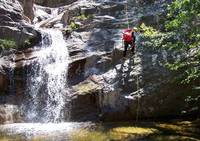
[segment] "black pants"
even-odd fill
[[[126,55],[127,50],[129,45],[131,46],[131,50],[134,55],[135,47],[135,42],[131,41],[131,42],[124,41],[124,48],[123,57],[127,56]]]

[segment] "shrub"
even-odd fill
[[[169,48],[173,48],[172,43],[171,45],[169,41],[175,40],[174,39],[175,33],[173,32],[165,32],[167,33],[161,32],[159,31],[153,28],[154,27],[146,26],[144,23],[139,26],[138,30],[143,32],[142,37],[142,39],[144,43],[143,45],[149,47],[156,47]]]
[[[200,48],[199,50],[200,42],[200,28],[199,24],[200,14],[200,1],[198,0],[175,0],[168,8],[168,20],[165,25],[167,31],[171,31],[176,33],[176,37],[175,35],[176,41],[174,42],[168,42],[172,45],[178,50],[184,50],[188,55],[184,58],[180,60],[168,65],[171,70],[181,71],[183,73],[177,77],[182,78],[180,79],[182,83],[188,83],[193,82],[199,79],[200,77]],[[196,52],[191,54],[191,48],[195,48]]]
[[[0,48],[5,49],[16,48],[17,46],[15,42],[16,41],[4,39],[0,39]]]
[[[77,19],[82,20],[86,20],[94,17],[92,16],[94,15],[88,15],[82,14],[79,16],[77,16]]]
[[[78,29],[80,26],[74,22],[71,22],[70,25],[69,25],[72,30]]]
[[[86,15],[85,14],[81,14],[81,15],[77,17],[77,19],[81,20],[85,20],[88,19]]]

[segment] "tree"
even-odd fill
[[[173,70],[178,70],[184,72],[179,77],[183,80],[180,82],[185,83],[189,83],[193,81],[195,81],[200,78],[200,1],[198,0],[176,0],[169,6],[168,11],[168,16],[167,14],[168,20],[165,26],[166,27],[166,31],[175,33],[173,39],[167,43],[167,45],[179,50],[184,50],[189,53],[186,57],[172,64],[167,65]],[[191,50],[193,50],[193,52],[191,55]]]

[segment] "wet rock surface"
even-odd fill
[[[124,7],[123,3],[111,2],[105,4],[109,8],[104,7],[104,4],[100,5],[97,4],[96,7],[101,7],[100,12],[93,17],[94,21],[89,21],[88,26],[82,25],[74,32],[70,36],[67,41],[72,44],[69,46],[71,58],[73,63],[69,70],[70,81],[73,81],[72,84],[78,87],[84,87],[88,91],[94,91],[92,86],[84,86],[85,80],[83,79],[94,77],[96,83],[101,86],[101,91],[97,91],[95,92],[91,101],[96,101],[89,105],[82,106],[83,96],[75,92],[78,102],[72,106],[75,109],[81,105],[81,107],[96,107],[97,112],[93,112],[94,117],[101,120],[111,121],[126,120],[133,120],[137,118],[137,116],[142,119],[151,118],[176,117],[185,116],[184,111],[188,114],[198,113],[198,111],[191,111],[191,109],[197,106],[192,106],[184,100],[191,95],[198,92],[193,90],[192,92],[190,86],[184,87],[174,84],[173,81],[176,74],[168,70],[165,64],[186,54],[181,54],[171,50],[145,47],[138,39],[138,46],[136,54],[134,56],[130,53],[124,61],[122,58],[123,49],[121,43],[121,33],[126,21],[119,15],[123,15],[123,11],[119,12]],[[134,24],[145,23],[160,29],[159,22],[161,22],[163,17],[164,12],[162,2],[152,1],[150,6],[147,1],[138,5],[145,5],[143,11],[137,11],[137,7],[133,7],[134,11],[130,11],[130,18]],[[85,114],[77,112],[74,112],[78,110],[72,110],[72,118],[79,115],[81,117]],[[90,97],[93,92],[84,95],[85,98]],[[97,11],[99,10],[91,7],[92,11]],[[70,23],[69,17],[65,24]],[[112,13],[109,9],[113,8]],[[142,17],[139,13],[143,13]],[[175,109],[174,105],[178,105]],[[157,9],[153,11],[150,9]],[[93,57],[90,56],[94,53]],[[80,91],[75,89],[76,92]]]
[[[27,70],[25,66],[30,66],[30,62],[35,58],[34,51],[34,49],[26,49],[33,47],[41,41],[41,36],[40,32],[35,29],[33,25],[30,24],[30,19],[32,20],[34,15],[33,14],[33,5],[28,4],[28,1],[23,1],[23,4],[16,0],[0,0],[0,39],[11,41],[13,41],[16,46],[15,48],[1,48],[0,55],[0,103],[8,103],[8,105],[1,105],[0,123],[11,123],[18,122],[22,119],[20,116],[20,111],[19,107],[20,103],[23,98],[21,97],[24,93],[26,81],[22,73]]]
[[[1,103],[0,108],[0,124],[9,124],[13,123],[20,122],[22,118],[21,117],[19,109],[16,105],[7,105],[9,104],[2,105]]]

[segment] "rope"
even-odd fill
[[[139,85],[139,78],[137,74],[137,106],[136,117],[136,121],[137,123],[139,118],[140,104],[140,98]]]
[[[126,4],[125,8],[126,12],[126,16],[128,29],[130,28],[129,24],[128,11],[128,0],[126,0]]]
[[[139,77],[137,74],[137,81],[136,79],[137,83],[136,81],[137,85],[137,105],[136,118],[136,122],[138,122],[139,118],[140,104],[140,98],[139,85]],[[128,11],[128,0],[126,0],[126,4],[125,8],[126,12],[126,17],[128,29],[130,28],[129,22]]]

